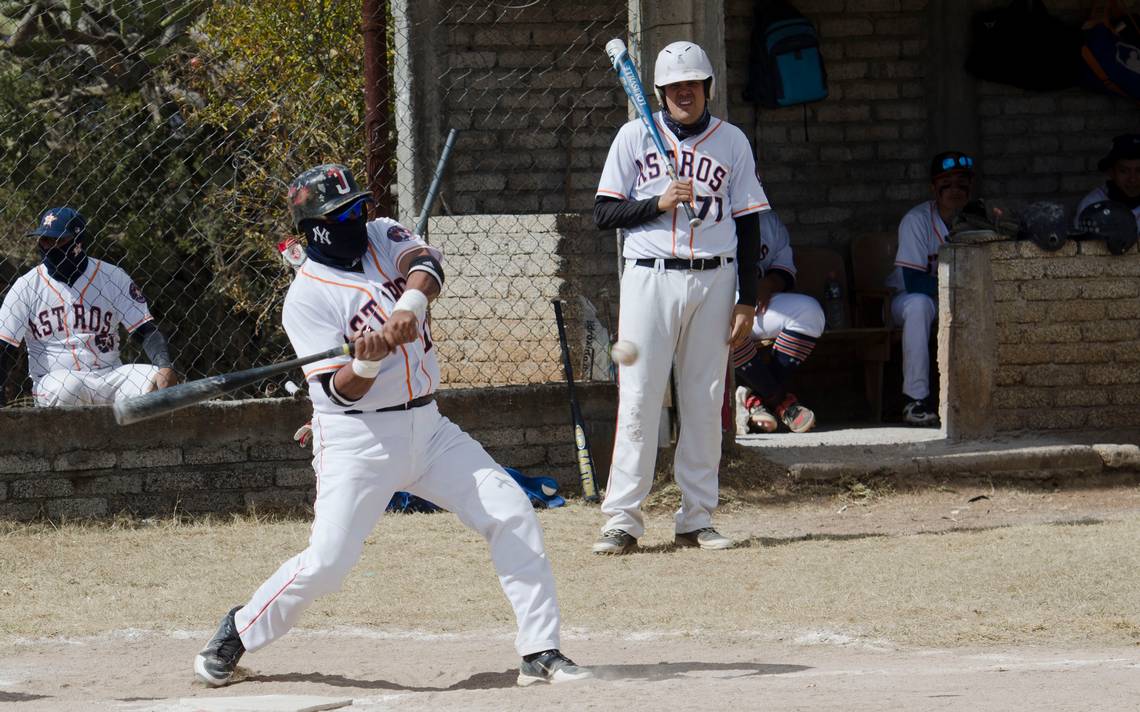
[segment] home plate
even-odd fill
[[[184,698],[179,700],[179,705],[176,709],[180,712],[184,710],[196,712],[315,712],[352,706],[352,699],[347,699],[305,695],[274,694],[270,695],[205,699],[201,698]]]

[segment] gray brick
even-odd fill
[[[58,471],[105,469],[114,467],[117,461],[116,454],[111,452],[88,450],[76,450],[62,453],[54,459],[52,469]]]
[[[71,481],[65,478],[51,477],[45,477],[36,479],[17,480],[10,483],[11,499],[31,499],[65,497],[72,495],[74,491]]]
[[[144,479],[143,485],[146,492],[182,492],[202,490],[206,484],[205,472],[193,470],[177,470],[175,471],[164,471],[148,473]]]
[[[7,482],[0,481],[0,501],[6,500],[8,495],[8,486],[9,486]]]
[[[1140,364],[1112,364],[1106,365],[1090,366],[1087,370],[1087,380],[1089,384],[1096,385],[1140,384]]]
[[[102,496],[114,494],[142,493],[142,475],[112,475],[96,477],[73,478],[72,483],[75,495]]]
[[[310,491],[276,489],[263,491],[245,493],[242,502],[243,508],[248,511],[265,512],[278,512],[293,513],[310,512],[313,499],[313,495]]]
[[[1026,373],[1024,381],[1027,386],[1078,386],[1084,383],[1084,375],[1080,369],[1064,365],[1045,364]],[[1088,370],[1091,371],[1096,367],[1092,367]]]
[[[279,487],[310,487],[315,486],[316,480],[315,474],[312,467],[289,466],[282,466],[275,469],[275,485]]]
[[[1061,390],[1056,393],[1055,405],[1059,407],[1083,407],[1102,406],[1108,404],[1110,399],[1107,391],[1102,389],[1093,389],[1084,388],[1076,390]]]
[[[282,438],[280,442],[261,442],[250,446],[248,452],[249,460],[253,462],[271,462],[295,460],[312,460],[312,447],[301,447],[292,438],[292,431],[282,432]],[[433,312],[437,308],[433,306]],[[302,426],[298,422],[297,427]]]
[[[43,517],[46,509],[42,503],[21,501],[7,501],[5,502],[0,502],[0,520],[13,521],[31,521]]]
[[[245,446],[241,444],[231,443],[213,446],[189,447],[184,449],[184,460],[186,464],[208,464],[242,462],[248,459]]]
[[[206,475],[206,486],[213,490],[239,490],[258,489],[272,487],[275,483],[275,474],[273,468],[267,466],[257,467],[214,468]]]
[[[28,473],[49,471],[51,467],[50,461],[47,458],[35,456],[15,455],[0,455],[0,474],[24,474]]]
[[[52,500],[47,503],[47,515],[54,520],[77,519],[85,519],[103,517],[109,513],[106,498],[75,498]]]
[[[135,450],[121,451],[118,456],[118,466],[122,469],[147,468],[182,465],[182,452],[180,448],[161,448],[159,449]]]

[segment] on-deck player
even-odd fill
[[[788,230],[774,210],[760,213],[761,248],[758,269],[760,277],[756,315],[750,340],[733,351],[736,381],[742,386],[737,389],[737,404],[747,410],[749,431],[770,433],[776,431],[780,423],[794,433],[808,432],[815,424],[815,414],[801,404],[788,388],[793,374],[811,354],[825,326],[825,317],[820,303],[810,296],[791,292],[795,285],[796,270]],[[756,348],[756,341],[775,340],[768,361]]]
[[[946,240],[953,217],[969,202],[974,180],[974,162],[972,157],[958,151],[947,151],[933,157],[930,168],[932,199],[915,206],[902,218],[898,230],[898,243],[894,270],[888,277],[886,286],[892,292],[891,311],[893,322],[902,328],[904,423],[917,426],[934,426],[938,424],[938,416],[931,402],[929,376],[930,360],[929,343],[932,325],[937,313],[937,266],[939,249]]]
[[[611,145],[596,195],[594,214],[597,227],[625,229],[618,338],[635,342],[642,356],[633,364],[619,367],[619,403],[613,460],[602,510],[608,518],[592,551],[601,554],[623,554],[634,550],[645,529],[641,507],[653,481],[660,413],[671,367],[675,359],[680,428],[673,469],[683,497],[675,518],[675,543],[715,550],[732,547],[734,542],[714,529],[711,520],[718,498],[718,471],[721,449],[720,418],[730,341],[742,343],[749,339],[757,296],[756,265],[760,247],[759,213],[770,207],[757,175],[748,140],[738,128],[709,114],[707,103],[716,90],[711,62],[698,44],[682,41],[669,44],[658,55],[654,71],[655,92],[664,110],[653,115],[669,155],[661,156],[640,119],[624,124]],[[689,201],[703,222],[691,230],[679,205]],[[680,179],[671,182],[665,170],[666,161],[674,163]],[[734,305],[739,270],[739,297]]]
[[[28,236],[37,238],[42,263],[16,280],[6,295],[0,310],[0,405],[4,402],[3,388],[22,341],[27,345],[34,400],[37,406],[103,405],[177,383],[165,336],[155,325],[143,293],[122,268],[87,255],[87,222],[81,214],[68,206],[45,209]],[[119,326],[142,345],[152,365],[121,363]]]
[[[233,608],[223,618],[215,636],[195,659],[195,673],[212,687],[228,683],[242,654],[266,646],[290,630],[315,597],[336,591],[362,553],[364,543],[396,490],[408,491],[448,509],[488,541],[494,566],[517,619],[516,649],[523,658],[517,684],[574,681],[592,676],[559,652],[560,615],[551,568],[545,553],[541,529],[527,495],[477,442],[440,414],[433,398],[440,374],[425,315],[429,301],[438,295],[444,282],[442,255],[388,217],[368,220],[369,197],[343,165],[327,164],[306,170],[288,188],[294,226],[307,237],[307,259],[298,270],[284,301],[283,324],[297,355],[321,352],[352,341],[356,355],[312,363],[304,372],[313,406],[313,462],[318,484],[309,546],[274,572],[244,605]]]
[[[1089,192],[1078,204],[1073,220],[1079,229],[1080,216],[1086,207],[1094,203],[1109,200],[1117,201],[1127,206],[1136,218],[1138,229],[1140,231],[1140,134],[1125,134],[1114,137],[1111,149],[1098,163],[1098,169],[1106,175],[1105,183]]]

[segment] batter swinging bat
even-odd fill
[[[116,402],[113,407],[116,422],[120,425],[126,425],[168,413],[210,399],[227,392],[317,361],[344,355],[352,356],[353,350],[351,343],[321,353],[268,365],[191,381]]]
[[[552,300],[554,308],[559,336],[563,366],[568,387],[571,412],[571,418],[575,436],[575,443],[581,487],[584,500],[588,502],[595,502],[599,499],[594,480],[594,467],[584,421],[574,389],[574,381],[561,304],[558,300]]]
[[[665,148],[663,140],[653,119],[645,93],[635,66],[622,39],[615,38],[606,43],[605,50],[614,68],[617,72],[626,94],[633,104],[640,119],[647,129],[659,153],[664,160],[669,177],[674,181],[678,181],[678,175],[673,161],[667,159],[669,154]],[[682,204],[690,227],[695,227],[701,224],[701,220],[694,213],[691,205],[687,202]]]

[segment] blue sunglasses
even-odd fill
[[[337,223],[341,223],[352,222],[360,219],[364,212],[367,201],[362,199],[351,205],[340,213],[328,217],[330,220]]]
[[[974,161],[970,156],[961,155],[961,156],[944,157],[941,162],[941,169],[945,171],[957,168],[973,169]]]

